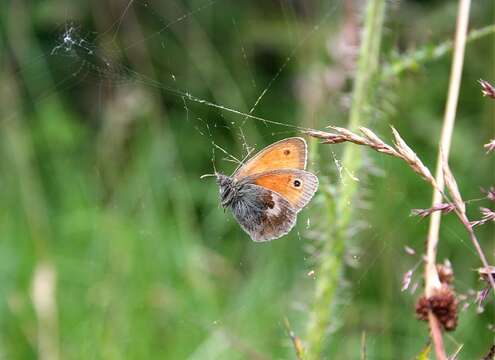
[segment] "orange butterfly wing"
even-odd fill
[[[283,169],[281,170],[274,170],[251,176],[246,179],[255,184],[263,187],[277,193],[287,200],[294,208],[297,211],[303,208],[312,198],[318,187],[318,178],[313,174],[304,170],[290,169]]]
[[[238,179],[238,180],[247,176],[271,170],[282,169],[299,169],[304,170],[306,166],[307,150],[306,141],[302,138],[298,137],[294,137],[279,141],[267,147],[258,153],[245,164],[234,174],[234,178]]]

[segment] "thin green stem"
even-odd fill
[[[343,160],[344,171],[335,204],[328,198],[327,202],[332,220],[331,228],[328,232],[328,238],[323,247],[320,257],[314,304],[310,316],[307,335],[307,352],[305,358],[310,359],[320,359],[327,331],[336,316],[333,310],[340,282],[343,266],[343,258],[347,236],[353,213],[352,202],[357,190],[357,184],[353,176],[360,170],[362,163],[361,150],[351,144],[344,149]],[[379,57],[379,53],[385,9],[385,0],[368,0],[364,28],[358,62],[358,68],[353,95],[353,101],[350,113],[349,128],[354,129],[360,126],[364,126],[370,104],[371,86],[377,72]]]
[[[429,45],[424,46],[417,50],[408,52],[396,60],[384,65],[381,74],[382,78],[392,78],[399,75],[408,70],[416,69],[423,64],[443,57],[454,50],[454,42],[451,40],[447,40],[435,46]],[[472,30],[467,36],[466,43],[469,43],[483,38],[489,35],[495,34],[495,25],[490,25],[479,29]]]

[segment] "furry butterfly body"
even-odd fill
[[[298,212],[309,202],[316,191],[318,186],[318,179],[314,174],[305,171],[307,155],[307,148],[305,140],[301,138],[287,138],[271,145],[261,151],[242,166],[231,177],[221,174],[216,174],[220,192],[220,199],[223,207],[231,210],[236,220],[254,241],[266,241],[276,239],[288,233],[295,225]]]

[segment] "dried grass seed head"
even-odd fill
[[[481,86],[483,96],[489,97],[493,99],[495,99],[495,87],[488,82],[488,81],[481,79],[480,78],[479,82]]]
[[[484,149],[485,147],[486,151],[487,154],[495,150],[495,139],[491,139],[487,144],[484,144]]]
[[[489,266],[487,267],[482,267],[477,269],[478,273],[479,274],[481,279],[488,282],[488,280],[489,276],[493,276],[492,277],[495,281],[495,266]]]
[[[445,285],[440,288],[435,290],[432,296],[428,298],[424,295],[419,298],[416,304],[416,313],[419,320],[428,321],[428,314],[430,310],[438,319],[444,330],[449,331],[455,330],[457,323],[457,312],[458,302],[452,289]]]

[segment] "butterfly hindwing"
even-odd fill
[[[298,137],[294,137],[279,141],[267,147],[255,155],[234,174],[234,178],[241,179],[247,176],[270,170],[283,169],[299,169],[304,170],[306,166],[307,150],[306,141],[302,138]]]
[[[264,188],[268,189],[277,193],[287,200],[294,209],[298,211],[304,207],[312,198],[318,187],[318,178],[313,174],[304,170],[290,169],[285,169],[281,170],[277,170],[269,171],[247,177],[245,180],[253,183]]]
[[[290,205],[289,201],[279,194],[273,191],[251,183],[246,183],[243,187],[242,201],[235,202],[232,206],[232,212],[234,216],[243,229],[247,232],[254,241],[259,242],[276,239],[288,233],[294,226],[296,221],[297,211]]]

